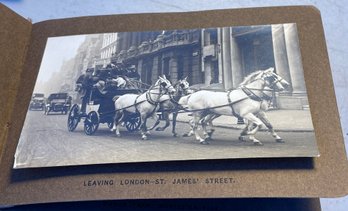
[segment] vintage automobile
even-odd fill
[[[67,94],[69,93],[51,93],[47,99],[47,101],[45,107],[44,114],[47,115],[51,112],[59,112],[62,114],[67,114],[69,110],[70,110],[72,97]]]
[[[29,106],[29,110],[44,110],[45,108],[45,101],[44,94],[40,93],[34,93],[30,102]]]

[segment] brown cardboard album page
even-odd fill
[[[181,13],[97,16],[45,21],[33,25],[1,5],[1,30],[0,45],[5,51],[1,51],[1,95],[5,101],[1,101],[1,147],[0,204],[19,204],[66,201],[117,199],[261,197],[335,197],[347,194],[347,163],[322,24],[319,11],[309,6],[240,9]],[[121,124],[121,135],[110,132],[108,116],[102,115],[109,98],[89,98],[85,109],[71,86],[79,76],[91,74],[100,80],[92,86],[97,88],[109,79],[101,79],[101,73],[109,68],[124,71],[121,78],[129,80],[134,77],[143,84],[153,85],[145,90],[154,90],[144,97],[150,108],[157,100],[155,93],[171,92],[172,84],[178,90],[189,83],[194,93],[187,100],[187,110],[207,121],[215,115],[223,115],[214,119],[215,135],[202,134],[205,129],[199,125],[196,131],[201,137],[184,137],[180,134],[189,130],[190,115],[178,114],[176,131],[180,136],[173,137],[169,128],[165,131],[152,130],[150,136],[135,129],[139,117],[130,115],[128,120]],[[238,118],[227,119],[233,114],[258,125],[265,105],[268,109],[266,113],[275,130],[272,134],[267,133],[267,122],[260,120],[263,125],[260,129],[252,124],[247,130],[247,140],[238,137],[244,126],[236,123]],[[251,105],[234,106],[247,98],[233,91],[239,87],[251,99],[260,103],[255,118],[242,112]],[[238,99],[226,108],[217,104],[201,110],[198,106],[216,102],[220,99],[209,101],[223,92],[230,99]],[[64,68],[57,69],[56,62],[71,51],[78,52],[74,57],[65,58]],[[60,99],[63,95],[68,109],[53,105],[53,99]],[[38,108],[36,103],[41,91],[45,97],[45,103]],[[81,115],[77,127],[73,126],[76,115]],[[249,85],[263,83],[262,90]],[[82,112],[74,112],[74,102]],[[125,99],[117,95],[116,104]],[[102,87],[101,93],[108,94]],[[202,100],[195,104],[193,99]]]

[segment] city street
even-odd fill
[[[317,154],[314,132],[281,132],[277,133],[285,140],[285,143],[276,143],[268,132],[260,131],[256,136],[259,140],[263,142],[264,146],[256,146],[251,142],[241,142],[237,139],[241,131],[238,129],[230,129],[226,127],[217,127],[212,140],[209,145],[202,145],[195,141],[193,137],[172,137],[170,128],[163,132],[152,131],[151,135],[148,140],[140,140],[140,136],[139,132],[130,133],[125,128],[121,128],[121,133],[122,137],[116,137],[114,133],[110,132],[106,124],[101,124],[97,132],[92,136],[85,135],[83,128],[83,122],[82,120],[74,132],[69,132],[66,126],[68,116],[59,114],[45,115],[39,111],[28,111],[25,123],[17,150],[16,157],[16,168],[48,166],[77,165],[86,164],[109,163],[137,162],[148,161],[171,160],[209,159],[230,158],[267,157],[309,157]],[[189,127],[187,123],[177,122],[177,134],[182,134],[188,131]],[[161,126],[165,123],[161,121]]]

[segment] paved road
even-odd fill
[[[100,125],[98,131],[92,136],[88,136],[84,134],[82,121],[74,132],[68,132],[66,127],[67,115],[53,115],[45,116],[39,111],[29,111],[26,118],[25,126],[23,129],[16,155],[16,161],[17,167],[28,167],[73,165],[103,163],[113,163],[147,161],[166,160],[204,159],[211,158],[266,157],[302,156],[312,156],[317,154],[317,149],[313,132],[282,132],[278,134],[287,142],[281,144],[275,142],[267,132],[259,132],[256,137],[260,139],[264,144],[263,146],[255,146],[250,142],[242,142],[238,141],[238,135],[241,131],[235,129],[217,128],[214,137],[214,141],[210,141],[210,145],[202,145],[198,143],[191,137],[186,138],[180,137],[172,137],[169,129],[163,132],[153,131],[149,140],[141,141],[139,132],[131,133],[127,132],[123,127],[121,131],[122,137],[118,138],[112,133],[109,130],[105,124]],[[182,134],[187,131],[188,127],[187,123],[178,123],[177,128],[178,133]]]

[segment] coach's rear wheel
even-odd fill
[[[75,130],[80,120],[79,112],[80,110],[79,106],[76,103],[70,110],[68,117],[68,119],[67,126],[69,131],[71,132]]]
[[[92,111],[90,112],[89,112],[85,120],[84,125],[84,130],[86,135],[93,135],[95,133],[99,126],[99,117],[97,113],[98,112]]]
[[[126,128],[129,132],[133,132],[137,130],[138,130],[141,124],[141,120],[139,115],[131,117],[125,122],[125,126]]]

